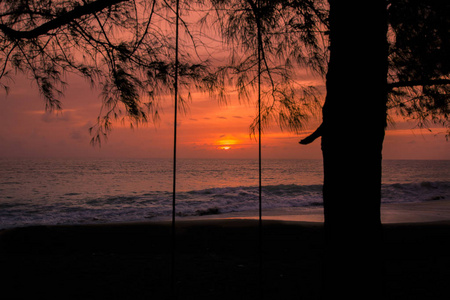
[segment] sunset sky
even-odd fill
[[[35,84],[18,75],[7,96],[3,91],[0,97],[2,108],[0,114],[0,158],[168,158],[172,157],[173,135],[173,101],[168,97],[161,105],[161,120],[156,124],[151,123],[131,130],[128,124],[117,124],[101,147],[90,145],[89,127],[93,125],[100,110],[101,101],[96,90],[91,89],[87,83],[76,77],[70,78],[63,100],[63,112],[58,114],[46,113],[43,99],[39,97]],[[179,115],[179,130],[178,157],[183,158],[257,158],[257,142],[249,136],[249,127],[256,113],[255,103],[241,103],[231,94],[228,105],[220,104],[203,93],[194,94],[188,113]],[[389,126],[384,145],[384,159],[450,159],[450,143],[446,141],[443,129],[423,130],[411,130],[415,125],[399,121],[395,127]],[[319,124],[317,118],[310,121],[303,132],[299,135],[278,130],[276,125],[266,130],[263,136],[263,158],[286,158],[321,159],[320,140],[308,146],[299,146],[298,141],[312,131]],[[343,136],[352,128],[342,128]]]
[[[45,104],[34,83],[21,74],[12,74],[13,82],[6,82],[10,87],[10,92],[0,91],[0,158],[42,158],[172,158],[173,136],[173,98],[167,96],[161,104],[161,120],[155,124],[151,123],[131,130],[128,124],[116,124],[101,147],[91,145],[89,128],[94,125],[101,108],[101,101],[98,90],[92,89],[86,81],[74,75],[68,75],[64,80],[69,83],[62,99],[63,109],[61,113],[45,113]],[[178,152],[179,158],[258,158],[257,141],[249,136],[249,127],[257,112],[255,105],[256,101],[240,102],[235,94],[229,94],[229,104],[221,104],[204,94],[196,93],[192,98],[187,114],[179,114]],[[384,159],[450,159],[450,143],[445,140],[445,129],[433,127],[431,132],[427,130],[411,130],[415,125],[398,120],[396,126],[388,128],[384,146]],[[322,157],[319,140],[308,146],[299,146],[298,141],[314,130],[320,123],[321,116],[315,116],[305,127],[304,131],[298,134],[280,131],[276,124],[264,131],[263,138],[263,158],[293,158],[318,159]],[[208,36],[213,37],[204,41],[211,49],[205,52],[209,55],[223,56],[223,45],[219,42],[212,28],[205,28],[207,35],[202,35],[204,39]],[[306,82],[311,81],[320,90],[324,90],[324,83],[308,76],[306,71],[296,70],[296,75]],[[173,30],[164,19],[155,22],[155,27],[168,31]],[[342,128],[342,136],[351,135],[352,128]],[[190,11],[190,15],[186,18],[195,23],[196,17],[195,11]],[[197,52],[203,52],[201,47]]]

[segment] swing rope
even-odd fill
[[[176,295],[175,289],[176,283],[175,253],[176,251],[176,184],[177,162],[177,130],[178,108],[178,96],[179,50],[179,0],[177,0],[175,12],[176,14],[175,54],[174,83],[174,129],[173,152],[173,178],[172,201],[172,219],[171,224],[172,252],[171,263],[172,267],[171,272],[171,290],[174,296]],[[259,234],[259,267],[260,297],[262,300],[262,214],[262,137],[261,114],[261,63],[262,41],[260,23],[259,18],[257,21],[257,48],[258,70],[258,152],[259,190],[258,204],[259,208],[258,228]],[[258,19],[260,16],[261,4],[259,0],[257,1]]]
[[[257,2],[257,14],[256,18],[257,26],[257,41],[258,77],[258,158],[259,180],[259,211],[258,228],[259,236],[258,240],[259,264],[259,280],[260,300],[263,296],[262,286],[263,288],[262,267],[263,262],[262,251],[263,236],[262,229],[262,137],[261,114],[261,56],[262,48],[261,25],[261,1],[259,0]]]
[[[176,12],[176,27],[175,48],[174,89],[174,125],[173,158],[173,179],[172,202],[172,220],[171,224],[172,248],[172,252],[171,263],[172,267],[171,274],[171,289],[174,294],[175,292],[176,279],[175,276],[175,261],[176,239],[176,228],[175,224],[176,212],[176,188],[177,154],[177,129],[178,107],[178,76],[179,60],[178,56],[179,48],[179,0],[177,0],[175,14]]]
[[[261,133],[262,135],[261,122],[261,56],[262,46],[261,33],[260,26],[257,26],[258,52],[258,142],[259,156],[258,154],[259,162],[259,224],[261,228],[262,220],[262,151],[261,153],[262,140]],[[260,9],[260,1],[258,1],[258,14]]]

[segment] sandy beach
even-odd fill
[[[0,236],[0,249],[3,281],[1,293],[2,299],[262,299],[294,299],[320,299],[322,291],[322,276],[324,251],[323,230],[319,208],[307,211],[295,210],[277,210],[266,212],[263,227],[262,252],[259,247],[258,223],[250,213],[246,215],[221,215],[178,221],[175,253],[175,293],[172,289],[172,256],[171,227],[169,222],[65,226],[39,226],[2,230]],[[450,265],[450,233],[449,200],[437,200],[421,203],[383,205],[382,209],[384,226],[385,285],[390,299],[449,299]]]
[[[400,223],[434,222],[439,221],[446,221],[450,220],[450,200],[441,199],[437,200],[424,202],[381,204],[381,218],[383,224]],[[263,212],[263,219],[268,220],[292,221],[313,222],[324,222],[323,207],[310,208],[312,207],[304,208],[287,207],[285,208],[272,209]],[[227,214],[204,216],[203,219],[258,219],[258,211],[240,212]],[[187,220],[199,219],[197,218],[184,218]]]

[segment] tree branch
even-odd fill
[[[3,24],[0,24],[0,30],[9,38],[13,40],[28,39],[32,39],[48,33],[50,31],[61,27],[68,24],[73,21],[87,15],[103,10],[103,9],[128,0],[99,0],[80,6],[76,7],[72,10],[61,15],[31,30],[27,31],[21,31],[15,30]]]
[[[407,87],[422,86],[444,85],[450,84],[450,79],[427,79],[423,80],[420,80],[404,81],[389,83],[387,87],[391,90],[395,88]]]

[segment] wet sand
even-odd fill
[[[381,209],[381,218],[383,224],[400,223],[418,223],[427,222],[446,221],[450,220],[450,200],[445,200],[441,199],[432,201],[412,203],[402,203],[382,204]],[[314,222],[324,222],[323,207],[307,208],[301,208],[289,207],[284,208],[272,209],[263,211],[263,220],[270,220],[293,221]],[[201,219],[258,219],[258,211],[243,212],[205,216]],[[200,217],[193,218],[185,218],[185,220],[194,220]]]

